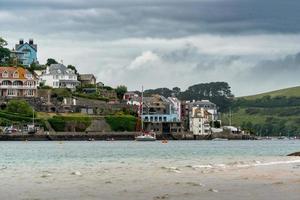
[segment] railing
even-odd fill
[[[37,89],[37,86],[33,86],[19,85],[0,85],[0,89]]]

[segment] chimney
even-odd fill
[[[19,42],[20,45],[23,45],[24,44],[24,40],[22,39],[20,39]]]
[[[33,39],[29,39],[29,44],[31,45],[35,44],[34,43]]]

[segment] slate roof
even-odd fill
[[[75,75],[75,72],[72,70],[67,68],[65,65],[61,64],[51,64],[49,67],[49,73],[53,75]]]

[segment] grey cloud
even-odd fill
[[[262,61],[255,66],[255,67],[251,69],[251,72],[254,73],[258,74],[258,76],[262,76],[263,77],[267,75],[270,76],[270,75],[281,76],[284,74],[288,74],[290,76],[298,76],[300,71],[300,51],[298,54],[285,56],[284,58],[275,60],[268,60]]]
[[[142,0],[118,0],[110,1],[106,0],[100,1],[92,0],[88,1],[80,0],[75,1],[73,0],[43,0],[39,1],[27,0],[0,0],[0,12],[7,12],[20,17],[13,24],[9,23],[4,24],[0,29],[2,31],[6,29],[15,30],[21,28],[26,31],[32,31],[42,34],[50,34],[54,32],[66,32],[70,35],[91,36],[98,38],[114,39],[128,37],[167,37],[167,38],[187,36],[202,33],[228,34],[233,33],[266,32],[272,32],[291,33],[300,32],[300,28],[297,21],[300,17],[300,1],[267,0],[263,1],[259,0],[189,0],[182,1],[176,0],[160,1],[156,0],[152,1]]]
[[[21,37],[27,38],[32,37],[38,42],[40,61],[45,61],[49,56],[77,66],[83,72],[95,73],[101,81],[111,85],[125,84],[136,90],[142,82],[151,87],[166,87],[178,86],[183,88],[196,83],[211,81],[227,81],[231,84],[235,94],[240,95],[275,88],[297,84],[299,79],[299,54],[285,56],[300,51],[300,47],[295,45],[300,41],[300,28],[298,20],[300,16],[300,1],[292,0],[162,0],[32,0],[0,0],[0,36],[7,37],[11,47]],[[144,63],[142,58],[136,59],[148,51],[158,56]]]

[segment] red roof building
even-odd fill
[[[3,97],[35,97],[37,93],[38,79],[30,72],[28,70],[21,67],[1,67],[0,65],[0,96]]]

